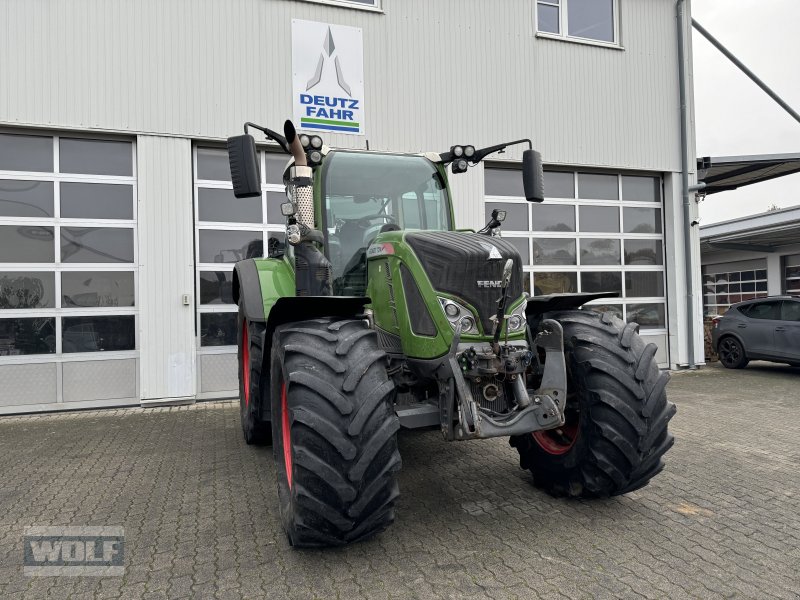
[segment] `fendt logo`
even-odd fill
[[[361,29],[300,20],[293,20],[293,88],[295,121],[300,123],[300,129],[325,130],[346,133],[363,134],[363,52]]]
[[[122,527],[26,527],[24,537],[23,573],[28,576],[120,576],[124,574],[124,536]]]
[[[497,281],[489,280],[477,280],[477,287],[482,288],[498,288],[502,287],[502,281],[498,280]]]

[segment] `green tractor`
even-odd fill
[[[258,155],[249,128],[259,130],[291,156],[284,175],[288,200],[280,206],[287,223],[285,249],[235,264],[232,295],[239,308],[239,376],[241,423],[246,443],[273,444],[282,521],[291,545],[298,547],[341,545],[367,538],[391,525],[399,492],[396,476],[401,466],[397,437],[399,429],[439,429],[447,442],[507,436],[536,485],[556,496],[605,497],[639,489],[664,468],[662,457],[674,441],[666,426],[676,410],[664,394],[668,377],[655,363],[656,345],[642,342],[635,324],[579,307],[609,294],[558,294],[530,297],[523,290],[522,260],[515,247],[498,235],[505,214],[495,210],[489,223],[478,232],[455,229],[446,169],[458,174],[510,145],[525,143],[522,177],[527,201],[544,201],[542,161],[528,139],[481,148],[457,145],[442,153],[407,154],[329,149],[319,137],[299,134],[288,120],[283,135],[249,122],[244,134],[227,140],[235,197],[261,196]]]

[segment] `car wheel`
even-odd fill
[[[743,368],[748,364],[749,360],[746,355],[743,345],[736,339],[732,337],[725,337],[718,343],[718,354],[722,363],[726,368],[735,369],[739,369]]]

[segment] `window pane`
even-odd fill
[[[266,256],[273,258],[281,256],[285,253],[286,244],[285,239],[285,233],[268,233],[268,238],[267,243],[268,243]]]
[[[620,272],[581,272],[582,292],[587,293],[612,292],[622,295],[622,278]]]
[[[49,137],[9,134],[0,134],[0,170],[18,171],[53,172],[53,138]]]
[[[200,304],[234,304],[232,293],[232,270],[225,270],[227,271],[199,272],[199,289]]]
[[[132,263],[134,259],[134,251],[133,230],[128,228],[111,228],[61,227],[61,261],[67,263]]]
[[[614,27],[613,0],[569,0],[568,11],[569,35],[584,38],[610,42],[614,42]]]
[[[127,185],[80,183],[65,182],[60,184],[60,195],[61,217],[68,218],[103,219],[133,219],[133,186]]]
[[[620,241],[616,240],[601,238],[588,238],[580,240],[581,254],[581,265],[621,265],[621,256]]]
[[[607,312],[620,319],[623,319],[623,314],[622,305],[612,304],[608,304],[596,305],[590,304],[582,306],[582,310],[589,310],[600,313],[605,313]]]
[[[501,227],[501,231],[528,231],[528,204],[498,203],[485,203],[485,219],[487,224],[491,218],[491,214],[494,209],[497,209],[506,211],[506,218]]]
[[[660,179],[653,177],[627,176],[622,176],[622,199],[628,201],[645,201],[660,202]]]
[[[665,314],[665,308],[664,304],[629,304],[627,308],[627,322],[635,322],[639,324],[641,329],[662,329],[666,327]]]
[[[54,202],[54,184],[50,182],[14,180],[0,180],[0,216],[13,217],[51,217],[55,214],[53,210]]]
[[[619,199],[618,179],[616,175],[579,173],[579,197],[583,199],[594,199],[615,200]]]
[[[0,272],[0,309],[55,308],[55,296],[54,273],[50,272]]]
[[[663,264],[663,259],[662,242],[659,240],[624,240],[625,256],[625,261],[626,265],[659,265]]]
[[[279,154],[270,153],[266,153],[266,183],[281,185],[283,184],[283,174],[289,159],[288,156]]]
[[[532,204],[532,231],[564,231],[575,232],[575,208],[572,206],[548,205],[544,204]]]
[[[502,239],[513,244],[520,254],[522,261],[522,265],[530,265],[530,253],[529,246],[527,238],[523,238],[505,237],[505,235]]]
[[[54,228],[39,226],[12,226],[0,226],[0,262],[11,263],[47,263],[54,262]]]
[[[55,329],[55,318],[50,317],[42,318],[28,318],[0,319],[0,356],[9,356],[35,354],[46,354],[55,353],[56,346]]]
[[[583,232],[602,232],[617,233],[620,231],[619,220],[619,210],[615,207],[606,207],[580,206],[580,230]]]
[[[227,150],[203,148],[197,148],[197,179],[206,180],[231,181],[230,170]]]
[[[261,197],[245,198],[237,199],[231,189],[198,188],[198,221],[223,222],[262,223],[262,216]]]
[[[281,213],[280,205],[288,201],[286,194],[282,192],[267,191],[267,222],[273,224],[286,225],[286,218]]]
[[[135,297],[134,276],[133,272],[104,272],[100,271],[74,272],[70,271],[61,273],[61,281],[62,307],[131,307],[135,305]]]
[[[629,272],[625,274],[626,284],[626,297],[664,297],[664,277],[662,272]]]
[[[780,319],[780,308],[781,302],[775,301],[765,302],[752,305],[746,314],[749,318],[758,319],[776,320]]]
[[[630,208],[626,207],[624,210],[624,233],[662,233],[661,220],[661,213],[660,209],[637,208]]]
[[[577,264],[576,255],[576,241],[573,239],[551,239],[539,238],[533,240],[533,264],[544,265],[573,265]]]
[[[540,4],[538,6],[538,31],[559,34],[559,8],[555,6],[551,6]]]
[[[571,172],[549,172],[544,172],[544,180],[545,196],[553,198],[575,198],[575,193],[574,174]]]
[[[534,288],[533,292],[535,296],[562,293],[571,293],[577,291],[577,273],[573,272],[552,272],[542,273],[538,272],[534,274]]]
[[[782,303],[781,316],[781,320],[788,321],[793,321],[795,322],[800,321],[800,302],[792,301],[786,301]]]
[[[62,352],[68,353],[133,350],[135,349],[135,318],[132,314],[122,316],[100,316],[66,317],[62,318]]]
[[[259,231],[234,231],[212,230],[200,230],[198,234],[199,242],[199,263],[234,263],[247,258],[263,257],[263,234]]]
[[[73,173],[107,175],[128,176],[133,175],[132,158],[132,142],[60,138],[59,143],[59,169],[61,173]]]
[[[485,191],[486,195],[502,196],[510,196],[525,197],[521,171],[510,169],[499,169],[487,168],[484,170],[485,184]]]
[[[237,345],[237,313],[202,313],[200,316],[201,328],[200,326],[201,346],[214,346]]]

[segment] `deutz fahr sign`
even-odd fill
[[[358,28],[292,19],[293,119],[300,129],[330,131],[360,135],[365,135],[363,101],[364,97],[362,29]]]

